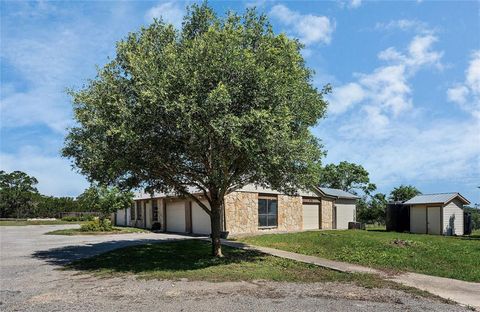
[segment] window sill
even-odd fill
[[[259,230],[263,230],[276,229],[279,227],[277,226],[264,226],[262,227],[258,227]]]

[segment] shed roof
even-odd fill
[[[407,201],[403,204],[411,205],[420,204],[445,204],[458,197],[459,201],[460,200],[465,204],[470,204],[470,203],[467,199],[457,192],[453,192],[455,193],[446,193],[428,194],[424,194],[418,195]]]
[[[358,196],[342,190],[333,188],[320,187],[319,190],[326,195],[329,196],[346,199],[358,199],[361,197],[358,197]]]

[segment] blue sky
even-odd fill
[[[480,1],[397,1],[373,2],[356,0],[324,2],[312,1],[252,1],[209,2],[220,15],[227,10],[244,11],[246,7],[255,5],[269,16],[275,30],[300,39],[305,44],[304,55],[308,66],[315,70],[314,84],[320,88],[326,83],[331,83],[335,89],[329,97],[328,116],[312,130],[323,142],[328,152],[325,163],[347,160],[361,164],[368,170],[379,191],[388,193],[395,186],[412,183],[425,193],[459,191],[474,203],[480,203],[480,126]],[[45,194],[77,196],[87,185],[86,180],[71,169],[69,161],[59,156],[66,130],[72,123],[71,103],[65,88],[78,88],[95,75],[95,66],[102,66],[114,53],[115,42],[159,16],[176,25],[180,25],[187,2],[147,1],[73,1],[37,2],[1,1],[1,115],[0,168],[7,171],[22,170],[38,178],[40,191]]]

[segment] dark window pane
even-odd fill
[[[268,203],[268,214],[275,214],[276,216],[277,212],[277,201],[275,200],[269,200]]]
[[[265,215],[259,215],[258,227],[259,226],[261,227],[268,226],[267,220],[267,216]]]
[[[258,213],[261,214],[267,214],[267,200],[263,199],[259,199],[258,204]]]
[[[277,226],[277,216],[275,215],[268,215],[268,226]]]

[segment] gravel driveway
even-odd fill
[[[70,225],[55,225],[53,226],[32,226],[12,227],[0,226],[0,311],[9,311],[186,311],[348,311],[467,311],[464,308],[410,295],[399,291],[387,289],[367,289],[348,284],[329,283],[301,284],[268,282],[264,281],[248,282],[209,283],[205,282],[140,280],[132,276],[120,278],[100,278],[76,272],[58,270],[62,265],[72,260],[93,255],[124,246],[186,238],[179,235],[144,233],[96,236],[53,236],[43,234],[53,230],[74,227]]]

